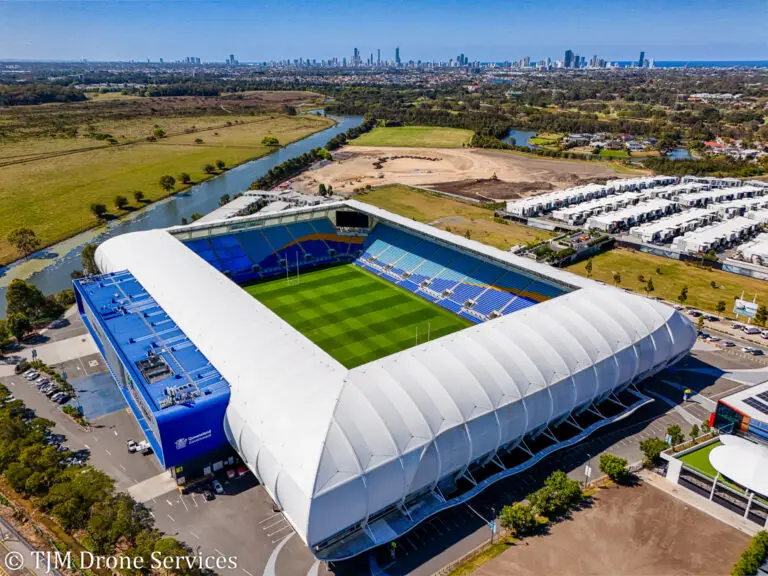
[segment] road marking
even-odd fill
[[[119,464],[119,466],[123,471],[127,471],[127,469],[121,464]]]
[[[176,522],[174,518],[171,516],[169,515],[171,514],[167,514],[168,518],[172,520],[170,521]]]
[[[173,505],[171,501],[167,499],[166,500],[167,504],[172,507]]]
[[[275,531],[267,534],[268,537],[272,537],[273,535],[278,534],[278,533],[288,529],[292,529],[290,525],[287,525]]]
[[[320,560],[315,560],[311,567],[310,568],[307,573],[307,576],[318,576],[320,564]]]
[[[200,537],[195,533],[191,531],[190,530],[190,534],[197,539],[200,539]]]
[[[111,456],[113,454],[107,449],[105,449],[105,452],[109,455]]]
[[[243,572],[248,576],[253,576],[253,574],[244,568],[242,568]]]
[[[193,494],[192,493],[191,497],[195,505],[195,507],[198,507],[198,504],[195,498],[195,495]]]
[[[91,449],[89,445],[88,444],[84,444],[84,447],[89,450]]]
[[[282,514],[278,512],[278,513],[273,514],[270,516],[258,522],[258,524],[261,524],[277,516]]]
[[[218,554],[221,556],[224,556],[224,554],[216,548],[212,549]]]
[[[285,545],[292,537],[296,533],[291,533],[279,541],[279,543],[271,553],[263,572],[263,576],[276,576],[275,570],[276,566],[277,558],[280,552]]]
[[[285,518],[281,518],[272,523],[262,527],[262,530],[267,530],[272,527],[277,525],[285,521]]]
[[[154,518],[155,518],[155,514],[151,511],[149,511],[149,514]]]
[[[186,504],[183,498],[183,496],[180,496],[179,499],[182,503],[187,511],[189,511],[189,509]]]

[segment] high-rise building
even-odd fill
[[[398,67],[401,63],[400,55],[400,51],[399,47],[396,47],[395,54],[395,62]]]
[[[228,63],[232,65],[234,65],[236,61],[234,55],[235,54],[230,54],[229,57]]]
[[[377,66],[380,66],[381,64],[381,52],[380,48],[378,49],[377,50]]]
[[[570,50],[566,50],[565,53],[564,62],[564,66],[565,68],[569,68],[573,67],[574,63],[574,55],[572,51]]]
[[[159,61],[161,64],[164,63],[164,59],[161,57],[159,60]]]
[[[637,67],[643,67],[645,58],[645,54],[643,50],[642,52],[641,50],[639,58],[637,62]]]
[[[354,49],[353,56],[351,64],[353,66],[358,66],[360,62],[360,58],[359,49],[355,47]]]

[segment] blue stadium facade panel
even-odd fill
[[[113,376],[162,466],[183,472],[184,465],[228,446],[223,427],[224,414],[230,398],[229,386],[219,373],[134,277],[127,271],[74,281],[74,287],[78,308]]]

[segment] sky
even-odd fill
[[[768,0],[613,0],[609,2],[570,0],[181,0],[0,0],[0,59],[73,60],[175,60],[193,55],[205,61],[223,61],[231,53],[242,62],[297,58],[350,57],[356,46],[365,58],[380,47],[383,59],[393,60],[395,46],[400,46],[402,60],[446,60],[463,52],[472,60],[488,61],[515,60],[525,57],[562,59],[565,48],[590,58],[594,53],[608,60],[636,60],[641,49],[654,60],[768,60]]]

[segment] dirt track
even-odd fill
[[[694,509],[650,486],[641,485],[636,487],[602,489],[598,493],[591,508],[575,513],[572,520],[566,520],[553,526],[550,534],[526,539],[475,571],[474,576],[497,576],[513,574],[518,576],[559,575],[625,576],[720,575],[727,574],[749,542],[748,536]]]
[[[571,186],[585,181],[622,177],[610,167],[604,164],[533,158],[501,152],[461,148],[451,149],[372,147],[347,147],[334,155],[336,161],[319,169],[306,172],[296,179],[293,187],[308,192],[316,192],[319,183],[330,184],[337,193],[345,193],[362,186],[397,183],[409,185],[433,185],[448,182],[452,192],[472,196],[500,199],[532,195],[536,192]],[[492,185],[478,184],[478,180],[490,180]]]

